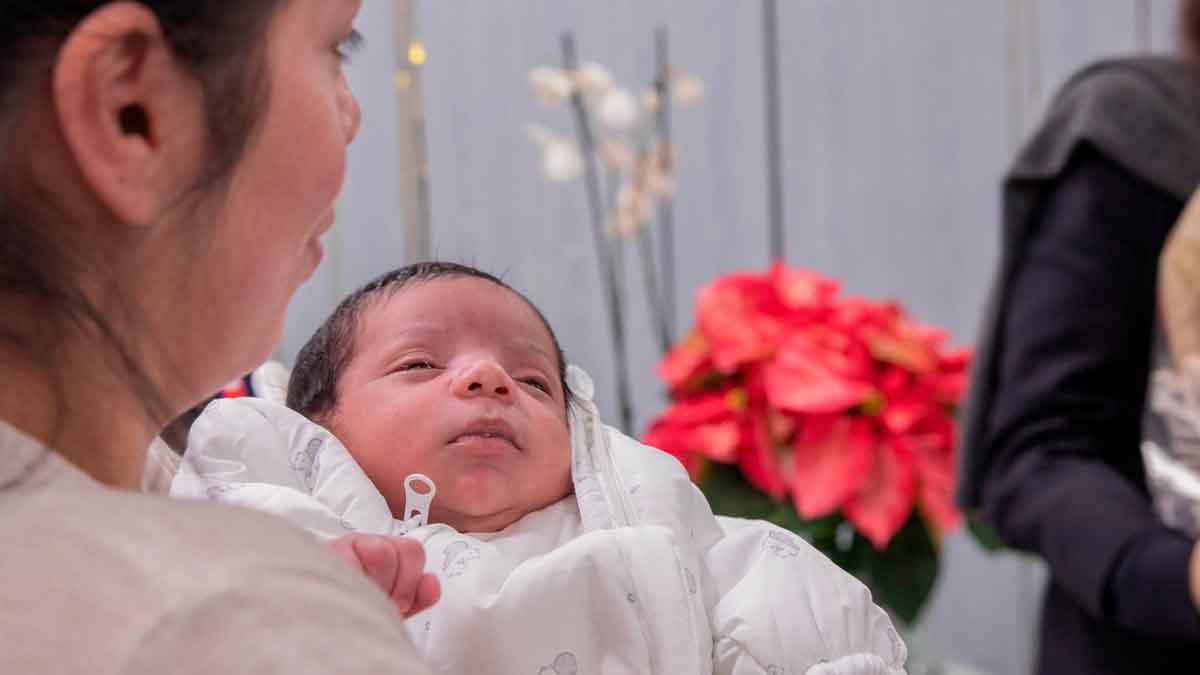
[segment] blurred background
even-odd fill
[[[364,111],[364,127],[350,151],[350,172],[322,267],[295,298],[277,357],[288,364],[315,327],[344,295],[379,273],[427,256],[465,262],[498,274],[532,298],[554,326],[569,357],[593,373],[604,413],[614,415],[613,352],[583,181],[551,182],[540,169],[542,148],[528,137],[529,122],[570,137],[575,133],[570,106],[539,106],[529,83],[531,69],[562,65],[561,36],[572,30],[581,61],[604,63],[616,81],[637,93],[656,78],[655,28],[666,29],[671,65],[704,83],[703,97],[670,117],[677,166],[674,199],[675,306],[668,319],[676,337],[688,329],[695,292],[717,275],[744,269],[764,269],[772,259],[771,224],[779,223],[784,260],[838,279],[849,293],[899,300],[916,319],[948,329],[954,344],[971,345],[998,253],[999,182],[1011,158],[1055,91],[1072,71],[1099,57],[1175,49],[1175,0],[778,0],[504,0],[366,0],[358,25],[368,42],[347,69]],[[1030,672],[1043,571],[1037,563],[1016,553],[987,554],[961,532],[944,540],[938,584],[912,639],[915,649],[960,671],[1006,675]],[[664,387],[654,371],[660,355],[643,294],[640,266],[625,265],[630,380],[635,433],[667,404]],[[773,208],[772,182],[781,188]]]

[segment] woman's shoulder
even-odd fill
[[[1159,190],[1183,200],[1200,180],[1200,66],[1164,57],[1139,57],[1103,60],[1085,67],[1069,78],[1052,99],[1042,121],[1016,159],[1007,179],[1011,182],[1025,184],[1056,179],[1068,165],[1078,148],[1084,144]]]
[[[0,643],[16,663],[30,666],[14,672],[51,672],[39,667],[53,665],[56,672],[87,672],[88,664],[109,660],[183,666],[189,653],[221,666],[196,672],[242,672],[233,661],[262,650],[288,651],[259,664],[291,667],[296,672],[312,672],[317,649],[337,650],[331,641],[351,640],[362,663],[408,662],[413,654],[398,613],[367,581],[310,536],[274,517],[214,503],[182,501],[112,489],[94,482],[56,456],[47,453],[23,482],[0,489],[0,539],[8,543],[0,562],[0,574],[7,580],[0,594]],[[85,635],[63,650],[64,635]],[[374,672],[351,667],[350,672]]]
[[[184,599],[232,584],[249,583],[258,576],[281,575],[323,577],[352,591],[362,590],[344,564],[313,537],[277,518],[245,509],[208,502],[179,500],[109,488],[95,482],[52,454],[44,461],[31,485],[2,494],[6,505],[0,512],[0,536],[6,541],[23,541],[29,544],[5,558],[11,564],[20,556],[30,565],[59,568],[65,574],[103,575],[109,584],[129,584],[121,593]]]
[[[116,490],[93,484],[42,496],[29,501],[24,537],[54,538],[60,547],[103,553],[102,560],[139,579],[143,589],[149,591],[155,587],[178,598],[248,582],[269,575],[319,577],[355,592],[370,586],[348,571],[346,565],[311,535],[271,515],[205,501],[181,500]]]
[[[1161,56],[1142,56],[1098,60],[1083,67],[1066,80],[1055,97],[1052,107],[1083,101],[1094,102],[1106,108],[1119,108],[1134,106],[1141,109],[1156,108],[1179,113],[1196,113],[1200,104],[1200,66],[1177,59]]]

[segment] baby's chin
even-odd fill
[[[502,530],[526,515],[546,507],[549,503],[532,503],[538,499],[533,494],[523,493],[507,477],[488,472],[472,471],[454,477],[444,490],[440,483],[431,510],[431,521],[443,522],[462,532],[486,533]],[[567,495],[564,490],[564,494],[550,497],[550,504]]]
[[[486,532],[502,529],[524,515],[517,488],[508,477],[493,471],[474,469],[444,481],[446,485],[438,484],[437,494],[432,505],[432,515],[444,517],[447,523],[461,531]]]

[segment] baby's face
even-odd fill
[[[532,309],[517,295],[484,279],[453,277],[417,282],[384,299],[368,303],[360,319],[352,356],[338,383],[337,405],[328,424],[384,495],[395,515],[403,516],[406,475],[423,472],[435,481],[437,492],[430,511],[430,522],[443,522],[465,532],[499,531],[526,514],[563,498],[570,490],[570,442],[557,360],[551,336]]]

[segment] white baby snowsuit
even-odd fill
[[[571,407],[574,494],[494,534],[463,534],[445,525],[394,518],[385,501],[342,444],[325,429],[277,403],[253,399],[218,400],[194,424],[184,462],[172,486],[172,495],[213,499],[279,514],[325,538],[355,532],[406,535],[424,542],[428,570],[441,578],[442,600],[406,622],[411,636],[426,661],[438,672],[537,675],[661,674],[892,675],[904,672],[906,649],[886,614],[873,603],[868,590],[796,535],[767,523],[713,516],[705,499],[675,459],[599,423],[587,374],[572,366],[568,381],[581,402]]]

